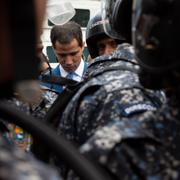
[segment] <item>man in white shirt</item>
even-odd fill
[[[84,69],[85,63],[83,59],[81,59],[80,63],[76,70],[74,71],[71,79],[72,79],[79,82],[82,80],[82,76],[84,72]],[[59,66],[62,78],[63,77],[68,77],[68,73],[69,74],[66,70],[64,70],[62,65],[60,64]]]
[[[74,22],[71,21],[63,25],[56,25],[52,28],[51,33],[51,40],[54,51],[55,54],[59,63],[59,64],[56,68],[52,69],[51,73],[49,72],[48,71],[48,75],[64,77],[66,77],[79,82],[82,80],[83,73],[86,71],[87,67],[87,63],[82,59],[84,47],[84,45],[82,33],[80,25]],[[42,85],[58,93],[60,93],[63,91],[63,87],[60,85],[48,83],[43,83]]]

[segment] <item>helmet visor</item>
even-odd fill
[[[115,17],[113,17],[114,15],[114,11],[117,4],[121,2],[121,0],[120,1],[116,0],[102,0],[101,3],[101,11],[102,15],[103,25],[104,30],[107,35],[114,39],[123,39],[120,33],[118,33],[114,27],[114,21],[113,21]]]
[[[176,25],[179,20],[179,15],[177,3],[176,4],[170,1],[164,1],[166,0],[160,2],[155,0],[134,0],[133,4],[132,25],[132,39],[134,47],[135,47],[136,53],[139,58],[139,62],[143,68],[154,73],[168,72],[168,70],[172,70],[179,66],[180,63],[178,59],[179,45],[179,26]],[[175,2],[180,2],[176,0]]]

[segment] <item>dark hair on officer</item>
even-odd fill
[[[54,46],[56,41],[58,41],[60,43],[64,44],[69,43],[74,39],[76,39],[81,47],[83,46],[83,39],[81,27],[79,24],[73,21],[70,21],[65,24],[61,25],[56,25],[52,27],[54,28],[52,28],[50,36],[53,47]]]
[[[101,15],[101,14],[99,11],[94,17],[89,20],[86,30],[86,43],[90,54],[92,58],[97,58],[95,57],[99,56],[98,50],[96,46],[97,42],[101,39],[104,38],[109,37],[105,32],[103,27],[103,23],[109,23],[107,22],[103,22]],[[114,39],[116,40],[118,44],[124,42],[124,39]]]
[[[133,43],[135,47],[137,55],[139,58],[138,60],[142,68],[140,79],[142,84],[147,87],[161,88],[170,83],[177,83],[175,74],[180,76],[180,61],[179,56],[180,48],[179,44],[180,40],[180,28],[179,24],[180,20],[180,15],[179,11],[180,7],[180,0],[175,0],[144,0],[140,1],[134,1],[133,18],[135,22],[133,25]]]

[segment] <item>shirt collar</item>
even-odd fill
[[[80,77],[82,77],[84,70],[84,61],[82,58],[81,61],[78,67],[75,71],[75,74]],[[69,72],[65,71],[61,65],[60,63],[59,66],[61,74],[62,77],[66,77],[68,73]]]

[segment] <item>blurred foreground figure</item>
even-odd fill
[[[0,137],[0,179],[7,180],[14,180],[27,179],[32,180],[36,179],[43,180],[59,180],[57,174],[55,171],[46,165],[38,161],[31,156],[31,155],[24,152],[11,145],[4,140],[3,137]]]
[[[23,2],[17,3],[12,1],[8,2],[2,2],[1,9],[1,27],[5,27],[1,31],[0,39],[1,41],[0,52],[1,56],[0,77],[0,86],[2,91],[0,97],[8,97],[12,95],[15,91],[20,93],[20,95],[25,101],[30,102],[40,96],[40,88],[37,81],[38,75],[38,62],[36,59],[36,53],[35,55],[36,47],[33,45],[36,44],[41,32],[42,22],[46,5],[45,1],[35,2],[34,4],[29,0],[26,4]],[[34,7],[33,11],[26,11],[28,7]],[[27,70],[27,66],[30,70]]]
[[[116,116],[112,115],[112,120],[102,127],[97,129],[93,136],[81,147],[81,152],[93,158],[101,164],[118,179],[128,179],[132,180],[136,179],[175,180],[180,180],[180,158],[179,154],[180,148],[179,144],[180,136],[180,90],[179,86],[180,82],[180,61],[179,56],[180,26],[176,23],[180,21],[180,0],[166,0],[162,1],[156,0],[133,0],[133,7],[130,1],[126,0],[122,1],[117,1],[113,4],[111,0],[107,0],[104,7],[109,7],[113,12],[109,19],[115,31],[123,33],[127,32],[124,28],[131,24],[124,24],[124,27],[120,26],[120,21],[122,17],[131,23],[131,17],[127,13],[132,12],[132,32],[133,43],[137,52],[138,60],[141,66],[141,71],[139,75],[142,85],[152,89],[158,89],[163,88],[167,97],[167,101],[157,112],[145,112],[135,116],[130,116],[128,119],[122,118],[120,122]],[[106,117],[107,110],[102,114]]]
[[[22,86],[27,85],[26,89],[30,86],[32,82],[36,83],[35,87],[38,91],[38,84],[37,80],[38,74],[38,65],[36,57],[35,49],[36,49],[35,45],[40,34],[43,19],[45,10],[46,2],[45,0],[41,0],[35,1],[29,0],[27,1],[0,1],[0,24],[2,28],[0,30],[0,86],[1,90],[0,97],[2,102],[2,99],[11,98],[17,89],[18,83],[21,90]],[[40,179],[46,180],[55,179],[53,180],[59,179],[56,172],[50,168],[38,161],[28,154],[18,149],[7,141],[7,139],[1,133],[0,138],[0,179],[8,180],[12,180],[29,179],[29,180]],[[5,127],[4,123],[0,123],[0,132],[4,133]],[[31,96],[32,100],[34,98],[34,94],[30,94],[33,92],[30,87],[28,96]],[[23,91],[18,91],[20,94],[17,95],[27,98],[20,93]]]

